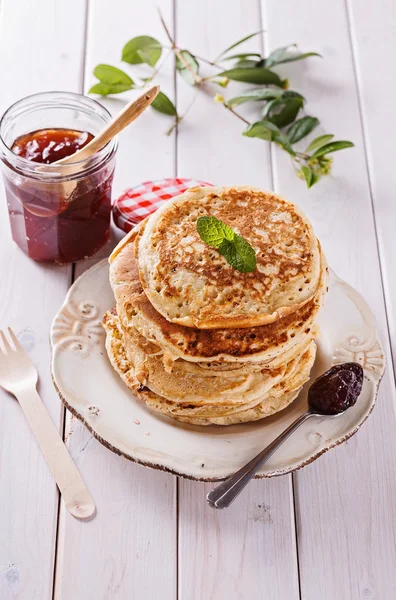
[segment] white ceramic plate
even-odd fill
[[[61,309],[53,322],[51,333],[53,352],[52,369],[54,382],[66,407],[83,422],[100,442],[116,453],[142,464],[199,480],[220,480],[237,470],[270,442],[306,408],[306,387],[295,402],[282,412],[257,422],[225,427],[214,426],[200,427],[187,425],[149,411],[124,385],[109,363],[105,349],[105,335],[100,323],[104,312],[115,304],[108,280],[108,265],[105,259],[83,274],[72,286]],[[362,393],[356,405],[340,417],[311,418],[274,454],[259,473],[257,477],[270,477],[287,473],[305,466],[329,449],[343,442],[357,431],[373,409],[380,380],[384,370],[384,354],[376,331],[374,318],[366,303],[357,292],[331,273],[328,295],[319,320],[321,329],[317,357],[311,376],[311,381],[336,362],[357,361],[364,367],[365,379]]]

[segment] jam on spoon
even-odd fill
[[[335,365],[318,378],[310,388],[308,394],[308,402],[310,410],[315,414],[324,415],[336,415],[340,414],[355,404],[362,390],[363,378],[363,368],[357,363],[352,362]]]
[[[219,509],[228,507],[235,499],[266,461],[297,428],[310,417],[328,415],[333,416],[340,415],[355,404],[362,390],[364,373],[362,367],[357,363],[350,362],[333,366],[316,380],[309,389],[308,396],[308,410],[299,417],[268,446],[235,474],[229,477],[206,496],[210,507]]]

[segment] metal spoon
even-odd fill
[[[298,418],[271,443],[255,457],[237,472],[229,477],[207,494],[207,501],[212,508],[222,509],[228,507],[242,491],[264,463],[299,426],[311,417],[329,415],[333,416],[340,415],[355,404],[362,388],[363,380],[363,368],[357,363],[344,363],[335,366],[328,370],[313,383],[308,392],[308,410]]]

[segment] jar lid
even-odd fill
[[[115,225],[127,233],[138,223],[154,212],[169,199],[182,193],[188,189],[198,186],[213,186],[213,184],[197,180],[185,178],[166,178],[161,180],[149,181],[145,181],[126,190],[119,198],[115,200],[113,207],[113,217]]]

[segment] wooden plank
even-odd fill
[[[275,600],[299,598],[291,477],[287,476],[281,479],[267,480],[252,483],[231,509],[223,512],[213,510],[206,505],[205,495],[213,486],[181,480],[179,494],[179,596],[182,600],[259,598]],[[199,91],[194,105],[179,129],[178,142],[178,176],[189,176],[222,185],[243,184],[256,185],[267,189],[273,187],[268,144],[242,137],[243,124],[221,106],[214,104],[212,96]],[[260,29],[259,3],[250,3],[226,0],[216,1],[202,0],[195,4],[178,2],[176,27],[178,44],[205,58],[213,58],[222,50],[245,35]],[[183,113],[196,92],[178,78],[178,109]],[[225,92],[219,87],[215,91],[230,97],[244,87],[237,84],[231,84]],[[257,37],[247,44],[249,48],[260,48],[260,41]]]
[[[394,226],[396,219],[396,206],[393,198],[396,187],[396,173],[394,167],[394,141],[396,133],[396,125],[393,117],[394,105],[391,99],[392,93],[378,93],[378,89],[391,91],[394,86],[394,65],[393,60],[396,50],[396,23],[394,2],[387,0],[381,3],[381,11],[373,0],[358,2],[353,0],[348,2],[352,46],[360,95],[362,120],[364,128],[371,189],[374,206],[383,278],[394,363],[396,366],[396,281],[394,275],[394,266],[396,262],[396,250]]]
[[[58,503],[58,494],[52,476],[17,403],[0,389],[0,597],[4,600],[49,600],[52,596],[53,567]],[[85,2],[74,0],[64,3],[55,3],[50,0],[42,0],[38,2],[3,0],[1,10],[0,53],[1,92],[0,101],[0,114],[12,103],[28,94],[55,89],[79,91],[80,86],[85,20]],[[48,334],[51,321],[66,292],[70,278],[70,267],[56,268],[40,265],[28,259],[11,241],[4,192],[1,185],[0,200],[0,327],[13,326],[38,369],[40,377],[40,394],[54,421],[60,426],[62,414],[61,403],[53,388],[49,371],[50,357]],[[71,43],[70,32],[74,35]]]
[[[153,598],[174,599],[176,595],[176,479],[171,475],[143,468],[115,455],[100,445],[80,423],[69,415],[67,426],[68,446],[95,500],[98,510],[96,518],[88,523],[77,522],[62,510],[60,518],[60,535],[58,543],[56,582],[56,598],[60,600],[73,600],[86,597],[89,588],[89,598]],[[110,7],[106,0],[93,2],[89,14],[87,54],[85,77],[87,91],[93,82],[92,70],[97,63],[113,64],[136,74],[144,72],[144,67],[130,68],[120,62],[121,46],[136,35],[147,34],[162,37],[156,6],[159,5],[166,19],[172,24],[173,18],[171,0],[154,1],[141,4],[113,0]],[[167,137],[162,132],[171,125],[167,119],[149,109],[138,121],[121,134],[114,187],[114,198],[126,187],[144,180],[170,176],[174,173],[174,136]],[[158,79],[168,82],[166,92],[173,97],[173,62],[168,61]],[[112,112],[117,113],[130,96],[123,96],[102,101]],[[105,256],[121,234],[113,230],[111,241],[99,256]],[[99,258],[77,265],[76,277]]]
[[[314,50],[323,54],[324,60],[314,59],[284,69],[289,75],[293,88],[301,91],[308,100],[307,113],[320,117],[324,128],[317,131],[335,133],[338,139],[352,139],[356,145],[355,149],[334,155],[333,175],[309,191],[296,178],[287,159],[280,150],[275,153],[276,187],[283,195],[300,203],[310,216],[332,267],[339,274],[362,292],[377,316],[380,333],[388,355],[388,368],[382,384],[377,406],[369,420],[355,437],[294,476],[297,495],[298,540],[302,597],[306,600],[367,597],[392,598],[396,596],[396,575],[394,568],[396,553],[394,538],[396,507],[396,483],[393,474],[396,468],[395,395],[392,368],[389,356],[388,338],[362,131],[346,10],[342,0],[322,4],[318,15],[318,4],[312,0],[302,0],[297,4],[291,0],[285,0],[282,5],[272,0],[263,0],[264,23],[271,49],[295,42],[305,51]]]

